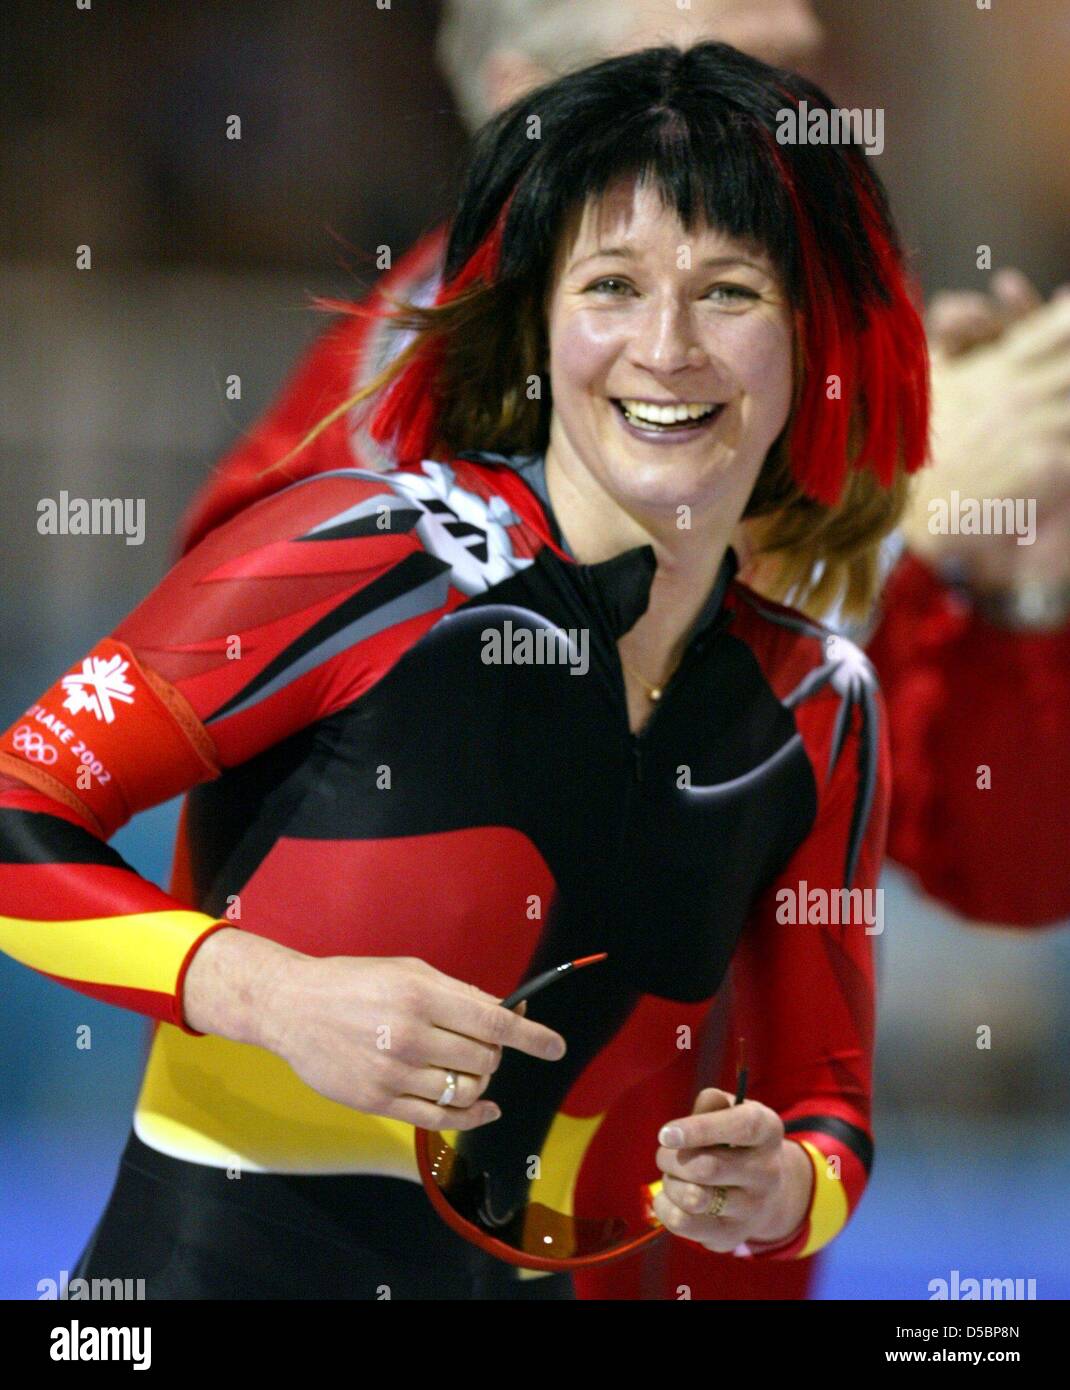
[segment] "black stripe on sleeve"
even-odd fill
[[[42,812],[0,808],[0,862],[11,864],[38,864],[47,863],[94,864],[133,871],[120,855],[92,833],[62,818]]]
[[[811,1115],[793,1119],[785,1125],[785,1133],[789,1134],[804,1131],[823,1133],[835,1139],[854,1152],[863,1166],[868,1177],[872,1166],[874,1147],[871,1137],[863,1130],[836,1117],[823,1115]]]

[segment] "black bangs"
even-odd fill
[[[524,180],[515,197],[515,236],[507,223],[501,261],[502,278],[525,275],[536,269],[531,257],[541,264],[547,247],[556,247],[566,221],[590,202],[597,202],[617,184],[634,180],[655,190],[689,233],[706,223],[719,232],[757,244],[767,251],[786,283],[792,279],[791,246],[783,231],[791,212],[757,135],[740,137],[740,128],[713,110],[702,111],[702,121],[690,120],[674,112],[656,110],[643,112],[624,128],[593,132],[583,144],[566,152],[561,162],[553,161],[551,175]],[[535,236],[524,234],[525,224]]]
[[[511,194],[497,277],[503,283],[523,281],[545,287],[561,234],[572,215],[622,181],[637,180],[654,188],[689,232],[701,224],[762,249],[774,264],[793,303],[805,303],[799,228],[785,177],[786,169],[815,234],[819,257],[836,266],[836,276],[857,306],[881,292],[879,268],[873,263],[851,180],[861,176],[883,208],[884,195],[864,156],[855,147],[777,144],[778,117],[795,101],[831,109],[827,95],[795,74],[767,65],[724,44],[706,42],[689,49],[650,49],[618,57],[569,75],[524,96],[483,128],[477,137],[449,241],[445,272],[451,280],[476,250]]]

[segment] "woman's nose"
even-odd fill
[[[633,342],[630,354],[633,364],[652,372],[666,374],[703,367],[709,363],[709,355],[697,337],[692,315],[686,305],[668,303],[658,306],[652,306]]]

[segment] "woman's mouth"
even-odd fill
[[[692,437],[712,427],[723,412],[726,402],[658,402],[627,398],[621,399],[614,398],[612,402],[629,432],[643,439]]]

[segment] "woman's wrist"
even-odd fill
[[[278,981],[283,970],[292,970],[294,961],[302,958],[301,954],[270,940],[234,927],[212,932],[197,949],[185,973],[182,992],[183,1017],[189,1027],[199,1032],[272,1049],[272,1042],[282,1031],[278,1005]]]
[[[747,1243],[764,1247],[785,1244],[798,1233],[809,1214],[813,1196],[815,1176],[812,1162],[806,1150],[797,1142],[787,1138],[782,1141],[781,1156],[783,1174],[779,1201],[775,1203],[768,1222],[747,1238]]]

